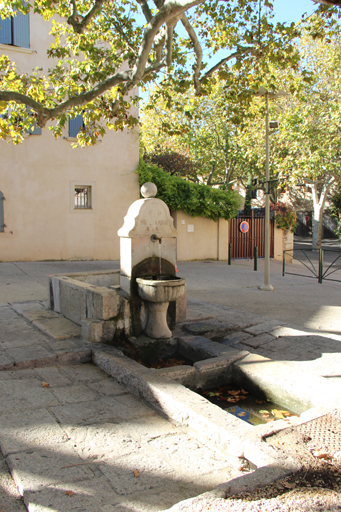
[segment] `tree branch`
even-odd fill
[[[71,16],[67,20],[69,25],[73,26],[75,32],[79,34],[84,33],[87,26],[91,20],[97,13],[102,7],[102,5],[108,0],[96,0],[93,6],[84,18],[78,14],[75,0],[72,0],[72,6],[73,8]]]
[[[195,89],[197,94],[199,95],[201,91],[201,83],[199,79],[202,63],[202,49],[199,41],[195,32],[193,28],[189,22],[187,17],[184,13],[180,19],[183,25],[186,30],[188,35],[192,42],[196,58],[195,64],[193,66],[193,80]]]
[[[139,4],[141,6],[142,10],[147,22],[150,22],[153,16],[148,4],[146,0],[136,0]]]
[[[238,48],[238,50],[232,54],[218,62],[218,63],[205,73],[205,75],[201,78],[200,82],[202,83],[205,79],[209,77],[216,71],[224,64],[229,61],[240,56],[249,54],[250,53],[258,53],[256,52],[260,50],[257,47],[254,46],[250,47],[242,47]]]

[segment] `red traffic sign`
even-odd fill
[[[248,232],[249,228],[249,223],[246,221],[242,221],[239,226],[240,231],[243,233],[244,233]]]

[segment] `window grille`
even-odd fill
[[[24,14],[19,11],[17,11],[16,15],[8,18],[2,19],[0,17],[0,43],[5,44],[26,48],[30,48],[29,27],[29,13]]]
[[[74,191],[74,208],[77,209],[90,209],[92,208],[91,203],[91,186],[75,186]]]

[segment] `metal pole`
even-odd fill
[[[228,248],[228,265],[231,265],[231,243],[229,243]]]
[[[318,280],[319,284],[322,284],[323,280],[323,251],[321,247],[319,250],[319,271]]]
[[[258,267],[257,265],[258,261],[257,263],[258,252],[258,248],[256,245],[254,248],[254,271],[257,271]]]
[[[282,276],[285,276],[285,251],[283,251],[283,263],[282,272]]]
[[[273,291],[273,288],[270,283],[270,193],[269,195],[270,189],[269,156],[269,119],[268,96],[268,91],[265,94],[265,126],[266,130],[265,134],[266,144],[266,188],[265,195],[266,193],[265,212],[265,241],[264,254],[265,258],[264,273],[264,284],[260,286],[260,290],[267,291]]]

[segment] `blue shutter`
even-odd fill
[[[32,124],[29,129],[28,132],[30,134],[37,135],[41,135],[42,131],[41,127],[37,126],[38,125],[34,122],[33,121],[34,119],[32,115]],[[34,114],[34,112],[31,108],[26,105],[26,110],[30,115]]]
[[[30,48],[29,31],[29,13],[24,14],[17,10],[16,16],[13,17],[13,45],[25,48]]]
[[[38,124],[34,124],[34,125],[30,130],[30,134],[35,135],[41,135],[42,133],[42,128],[38,126],[36,125]]]
[[[12,20],[11,18],[7,18],[3,19],[0,18],[0,43],[3,44],[12,44]]]
[[[83,128],[84,124],[83,123],[83,119],[82,114],[78,114],[74,119],[69,119],[69,137],[77,137],[78,131],[79,133],[80,128]]]
[[[0,232],[4,232],[4,227],[6,227],[6,225],[4,223],[4,201],[5,199],[3,194],[0,190]]]

